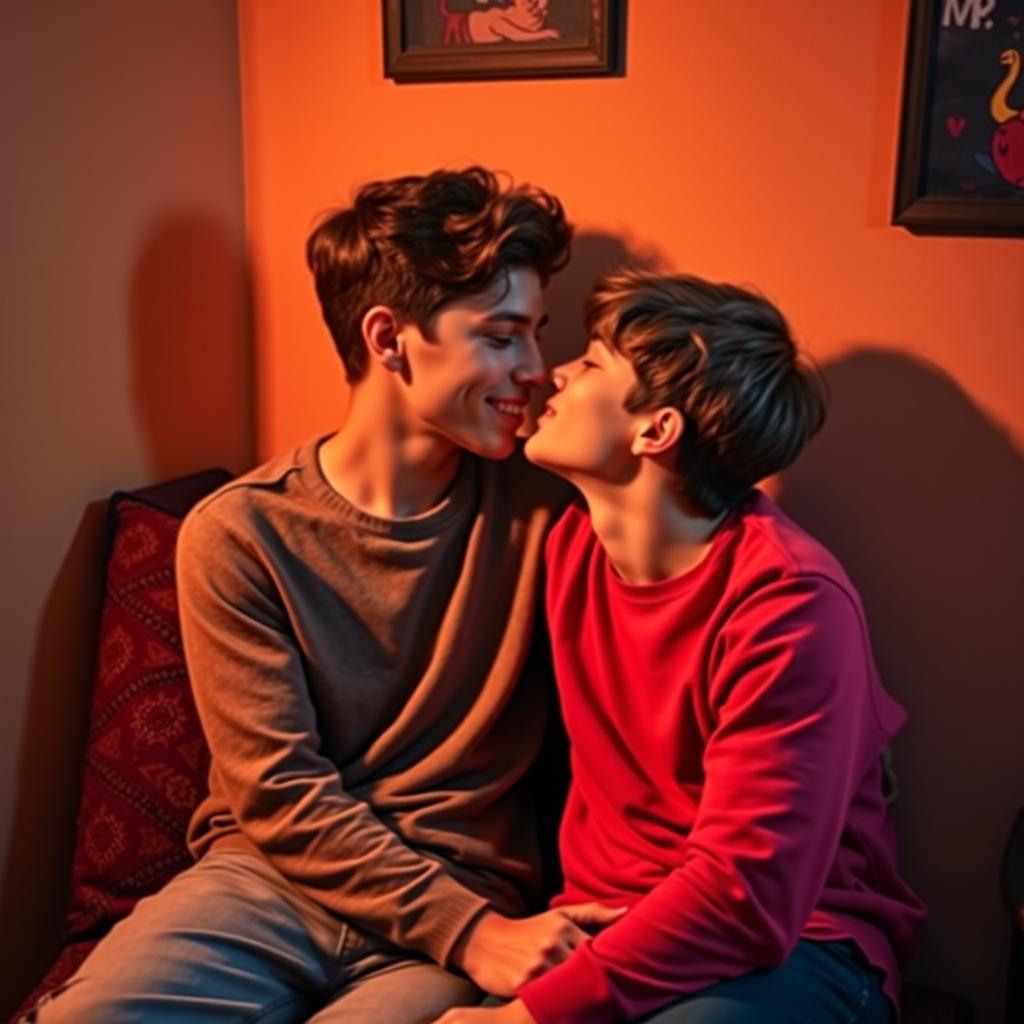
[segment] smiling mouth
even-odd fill
[[[489,398],[485,400],[491,407],[504,416],[518,420],[522,420],[527,402],[519,400],[506,400]]]

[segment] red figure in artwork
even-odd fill
[[[442,41],[444,45],[461,44],[485,44],[501,42],[534,42],[560,39],[560,30],[545,25],[550,0],[508,0],[502,3],[493,3],[489,0],[438,0],[440,12],[445,20]]]
[[[463,11],[452,11],[449,6],[449,0],[439,0],[440,11],[445,20],[443,39],[443,45],[460,44],[467,44],[471,42],[467,21],[467,13]]]
[[[990,106],[991,115],[998,125],[992,138],[991,155],[995,169],[1006,182],[1018,189],[1024,189],[1024,111],[1011,107],[1008,102],[1009,94],[1021,72],[1021,55],[1017,50],[1008,49],[1000,55],[1000,63],[1007,67],[1007,73],[991,97]]]
[[[501,6],[489,6],[480,10],[474,10],[467,14],[467,28],[470,38],[474,43],[519,42],[534,42],[560,39],[560,30],[545,25],[550,0],[512,0],[509,4]]]

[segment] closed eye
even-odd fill
[[[586,359],[581,360],[581,365],[585,368],[600,368],[596,362]]]
[[[516,337],[511,335],[491,334],[486,334],[485,337],[488,342],[499,348],[505,348],[515,343]]]

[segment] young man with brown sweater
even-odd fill
[[[178,572],[183,635],[198,709],[212,755],[210,794],[192,819],[189,842],[198,862],[116,927],[66,986],[36,1011],[42,1022],[213,1021],[419,1022],[480,998],[480,990],[506,996],[580,945],[583,925],[598,926],[616,915],[587,905],[523,918],[538,881],[536,829],[523,781],[543,736],[548,698],[541,678],[526,671],[544,536],[559,501],[559,489],[520,458],[516,438],[531,391],[546,376],[537,336],[545,320],[541,289],[567,260],[571,233],[558,200],[535,188],[502,186],[491,172],[475,168],[369,184],[350,207],[327,218],[311,235],[306,251],[325,318],[352,386],[344,427],[261,466],[208,497],[186,519],[179,541]]]

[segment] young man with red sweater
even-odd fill
[[[451,1010],[442,1022],[589,1024],[639,1019],[677,1024],[783,1021],[874,1024],[893,1019],[901,968],[916,942],[924,908],[898,874],[892,825],[883,786],[882,755],[906,717],[878,682],[859,596],[838,561],[754,486],[789,465],[825,420],[825,392],[820,378],[798,355],[785,320],[773,305],[746,290],[687,277],[628,272],[603,278],[587,304],[587,352],[554,372],[557,390],[526,449],[528,458],[576,484],[584,500],[567,511],[547,540],[547,611],[574,775],[560,835],[565,885],[554,906],[590,901],[627,909],[624,916],[519,990],[517,999],[497,1009]]]

